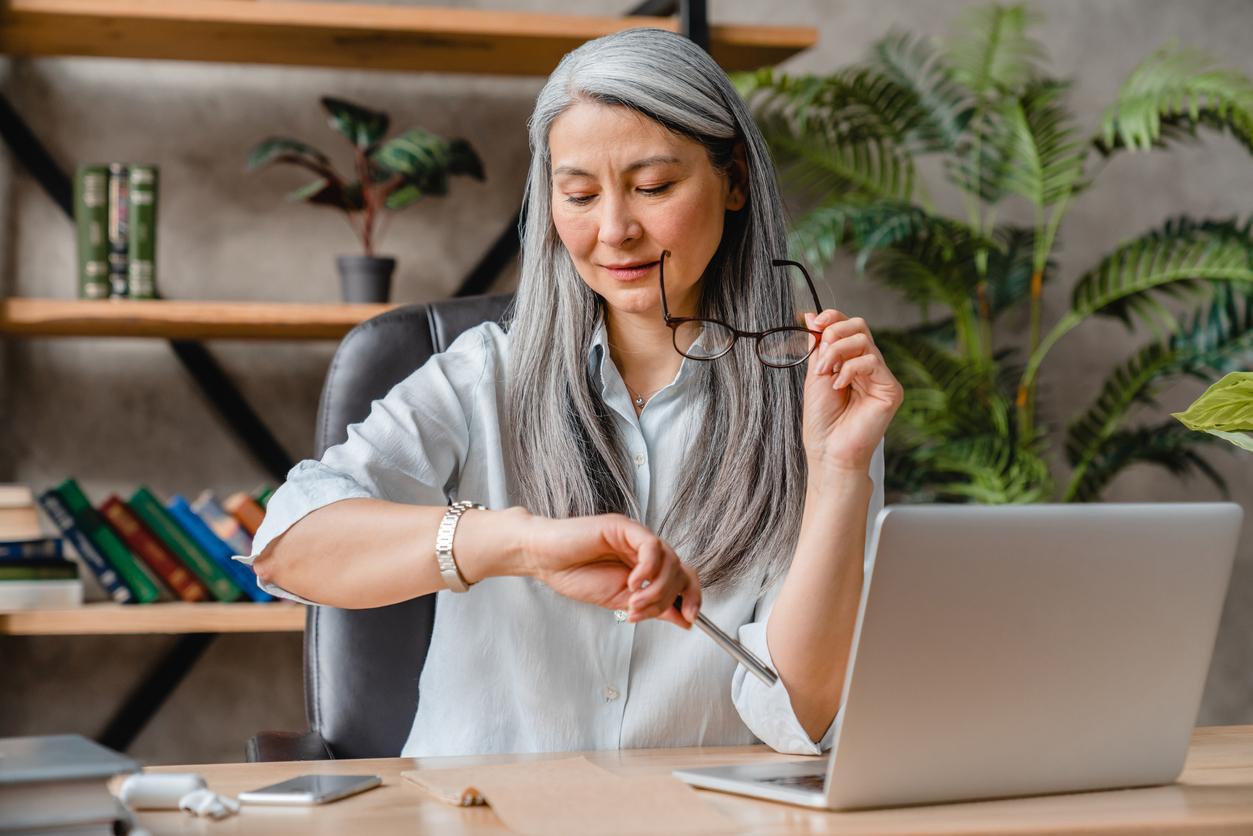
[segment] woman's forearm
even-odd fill
[[[803,518],[795,555],[767,624],[767,639],[771,657],[789,694],[796,716],[812,739],[818,739],[830,725],[839,706],[862,587],[867,515],[874,484],[866,472],[811,472]]]
[[[403,504],[374,499],[357,498],[339,501],[311,512],[270,543],[253,563],[259,578],[317,603],[343,608],[370,608],[397,603],[445,588],[435,556],[436,531],[447,508]],[[525,573],[523,542],[531,515],[521,507],[498,511],[469,510],[459,519],[454,545],[458,566],[465,579],[473,584],[487,577]]]

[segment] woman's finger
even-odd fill
[[[851,359],[843,363],[841,368],[833,383],[832,388],[839,389],[846,387],[857,377],[872,378],[880,368],[887,369],[881,358],[876,355],[866,354]]]
[[[668,548],[657,576],[646,588],[634,593],[629,600],[630,615],[637,615],[640,619],[657,616],[666,607],[671,605],[674,599],[686,584],[686,578],[676,555]]]
[[[642,542],[636,551],[637,561],[628,577],[628,588],[633,591],[642,589],[649,583],[654,581],[664,560],[664,554],[661,541],[655,537],[649,537]]]
[[[828,344],[858,333],[864,334],[873,340],[868,324],[862,317],[843,317],[839,320],[831,323],[823,328],[822,342]]]
[[[816,373],[822,375],[835,374],[839,372],[840,365],[856,357],[864,355],[871,355],[878,356],[878,351],[868,334],[858,332],[822,347],[822,358],[817,362]]]
[[[683,599],[681,610],[670,606],[667,612],[662,613],[659,618],[667,621],[688,630],[694,623],[699,612],[702,601],[699,578],[696,572],[689,567],[683,566],[683,573],[687,583],[681,591]]]

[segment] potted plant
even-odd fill
[[[1035,17],[1022,5],[991,4],[967,9],[944,48],[910,34],[891,33],[874,44],[867,59],[827,75],[790,76],[768,69],[737,78],[796,197],[807,205],[791,231],[793,250],[817,264],[829,263],[838,250],[856,254],[856,267],[892,287],[920,311],[922,324],[905,330],[876,330],[876,342],[905,388],[905,401],[888,432],[886,486],[894,495],[917,501],[1035,502],[1097,500],[1119,472],[1136,463],[1158,464],[1177,474],[1197,472],[1224,486],[1199,449],[1215,436],[1191,432],[1173,420],[1138,422],[1137,408],[1151,404],[1170,382],[1186,377],[1211,378],[1248,365],[1253,356],[1253,218],[1172,218],[1124,242],[1074,278],[1068,307],[1057,317],[1045,317],[1042,289],[1060,278],[1053,255],[1066,211],[1096,183],[1108,156],[1131,152],[1158,153],[1205,130],[1228,135],[1253,152],[1253,79],[1198,52],[1168,48],[1149,56],[1130,76],[1098,125],[1082,127],[1065,101],[1068,84],[1047,74],[1044,51],[1029,32]],[[1115,363],[1095,401],[1065,427],[1042,406],[1036,382],[1053,346],[1082,324],[1101,317],[1154,334],[1139,350]],[[916,172],[926,158],[936,161],[966,210],[960,216],[944,215]],[[1049,463],[1063,452],[1070,471],[1057,486]],[[1029,224],[1007,221],[1013,202],[1029,210]]]
[[[326,154],[302,142],[287,137],[271,137],[260,142],[249,152],[247,171],[256,171],[276,163],[295,165],[313,173],[317,178],[287,195],[289,199],[341,209],[362,244],[363,255],[340,255],[338,261],[343,299],[347,302],[387,302],[396,258],[376,255],[378,225],[385,210],[402,210],[426,196],[446,195],[450,176],[465,175],[483,181],[482,161],[465,139],[445,139],[416,127],[385,141],[390,123],[389,115],[340,99],[323,96],[320,101],[329,118],[329,124],[352,143],[354,178],[343,177]]]
[[[1253,372],[1231,372],[1208,388],[1185,412],[1171,414],[1191,430],[1206,432],[1214,436],[1228,441],[1245,450],[1253,451]]]

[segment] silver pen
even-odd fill
[[[720,629],[702,613],[698,613],[694,623],[717,644],[766,685],[773,686],[778,680],[777,674],[738,641]],[[682,596],[675,600],[675,608],[681,611]]]

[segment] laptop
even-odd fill
[[[1227,503],[984,506],[892,506],[881,511],[876,523],[831,755],[781,763],[675,770],[674,775],[694,786],[826,809],[855,809],[1168,784],[1176,779],[1183,766],[1209,666],[1243,517],[1241,506]]]

